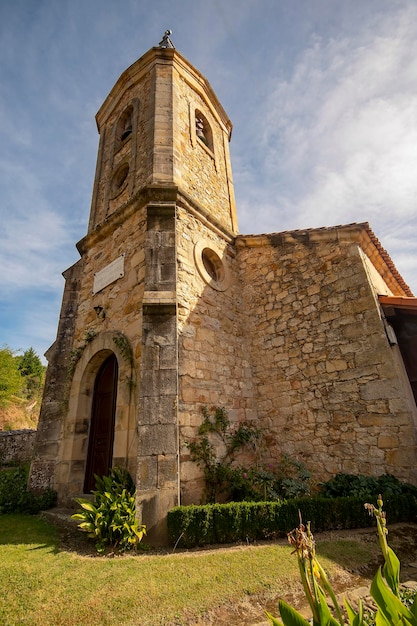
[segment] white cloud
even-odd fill
[[[417,7],[414,3],[402,2],[389,5],[390,10],[369,14],[365,21],[348,26],[337,39],[324,33],[309,38],[292,68],[275,65],[269,81],[269,92],[260,103],[259,115],[253,118],[251,137],[259,139],[250,155],[241,145],[234,164],[241,232],[268,232],[290,229],[328,226],[344,223],[368,221],[407,280],[415,283],[417,223],[417,61]]]
[[[40,289],[47,287],[57,287],[60,283],[60,273],[65,269],[62,265],[63,259],[62,249],[71,242],[71,233],[66,226],[64,218],[57,212],[51,210],[46,202],[40,181],[22,164],[5,162],[0,163],[3,179],[3,196],[0,211],[2,226],[0,232],[0,265],[2,269],[0,276],[0,284],[4,292],[5,288],[16,290],[36,285]]]
[[[365,29],[357,40],[325,41],[317,38],[302,54],[289,81],[277,84],[266,105],[267,120],[263,142],[267,157],[265,161],[268,175],[291,181],[297,181],[298,189],[292,189],[291,201],[281,194],[281,202],[290,202],[297,213],[297,221],[311,227],[311,214],[327,223],[351,215],[352,219],[365,218],[364,211],[372,216],[383,208],[400,216],[410,216],[414,210],[417,193],[417,96],[413,90],[417,81],[417,8],[411,7],[397,16],[387,15],[379,25],[381,35]]]

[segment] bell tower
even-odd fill
[[[91,487],[94,474],[118,465],[128,469],[137,482],[137,508],[151,540],[165,540],[167,511],[181,500],[181,461],[180,444],[183,414],[188,415],[184,400],[194,383],[181,373],[181,362],[187,358],[186,337],[193,301],[208,284],[220,295],[230,282],[229,263],[222,261],[237,233],[237,225],[229,149],[232,125],[206,78],[175,49],[167,30],[161,42],[122,73],[95,117],[100,138],[88,230],[77,246],[81,259],[64,273],[65,286],[56,340],[47,353],[48,369],[30,481],[33,489],[49,486],[57,490],[60,503],[68,506]],[[197,281],[202,286],[189,289]]]
[[[89,234],[127,203],[144,196],[144,189],[151,195],[156,187],[176,187],[179,194],[190,200],[203,215],[209,216],[231,232],[237,233],[236,214],[228,144],[230,140],[232,125],[207,80],[174,48],[167,31],[159,46],[150,50],[122,74],[99,110],[96,117],[100,140],[89,227]]]

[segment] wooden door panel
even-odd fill
[[[102,476],[107,475],[112,463],[114,434],[115,408],[116,404],[118,367],[116,358],[113,354],[102,365],[97,375],[94,390],[87,460],[85,479],[84,492],[90,492],[95,486],[95,474]]]

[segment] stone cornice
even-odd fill
[[[131,199],[121,206],[113,213],[107,216],[105,220],[99,223],[93,231],[89,233],[76,244],[78,251],[82,255],[93,245],[107,237],[119,226],[123,223],[135,212],[139,210],[149,203],[158,204],[175,203],[178,195],[178,188],[173,185],[148,185],[139,190]]]
[[[107,217],[104,221],[100,222],[94,230],[89,233],[76,244],[77,249],[81,255],[85,254],[93,245],[109,236],[116,228],[122,224],[135,212],[139,210],[148,204],[176,204],[192,214],[228,243],[232,243],[235,239],[235,235],[227,229],[215,218],[206,210],[196,202],[187,194],[178,189],[176,185],[148,185],[136,193],[131,199]]]
[[[187,194],[179,190],[177,204],[192,214],[205,224],[210,229],[229,243],[234,241],[236,236],[231,231],[227,229],[212,215],[198,203]]]

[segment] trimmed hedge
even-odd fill
[[[364,498],[328,498],[314,497],[275,502],[235,502],[224,504],[194,505],[176,507],[170,510],[167,517],[169,539],[172,544],[187,548],[213,544],[242,542],[283,537],[299,524],[299,511],[304,522],[310,521],[313,532],[354,528],[362,528],[374,525],[374,521],[364,509]],[[384,499],[384,507],[390,524],[407,521],[417,521],[417,499],[408,495],[398,495]],[[366,499],[376,505],[376,498]]]

